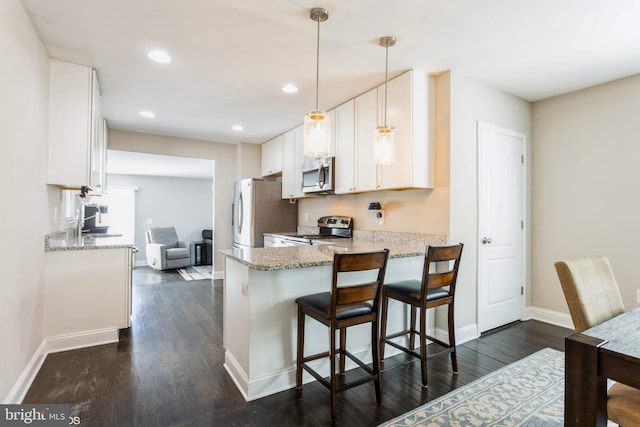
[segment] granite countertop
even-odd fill
[[[331,243],[319,245],[269,248],[231,249],[219,250],[220,254],[235,260],[256,270],[267,271],[301,268],[329,265],[333,262],[334,253],[348,253],[367,252],[385,249],[390,249],[390,258],[410,257],[423,255],[427,245],[447,245],[447,235],[428,235],[411,233],[371,232],[360,232],[354,231],[354,237],[350,239],[341,238],[322,241]]]
[[[76,236],[76,231],[73,229],[66,230],[45,235],[45,252],[79,250],[104,249],[113,249],[133,247],[133,244],[124,240],[122,234],[106,234],[102,233],[96,234],[84,234],[80,240]]]

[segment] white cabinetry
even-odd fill
[[[283,162],[283,137],[281,135],[263,144],[262,145],[261,171],[262,177],[280,174],[282,172]]]
[[[110,330],[117,333],[117,329],[130,327],[131,303],[131,274],[132,264],[131,247],[118,248],[54,251],[46,253],[45,336],[49,337],[62,336],[80,336]]]
[[[48,183],[68,188],[76,188],[87,186],[99,193],[104,192],[104,163],[106,147],[104,138],[99,87],[96,71],[89,67],[51,59],[50,64],[49,137]]]
[[[376,189],[381,190],[411,188],[433,188],[434,183],[433,134],[433,94],[432,79],[427,75],[414,71],[409,71],[388,82],[387,125],[395,127],[395,163],[388,165],[379,166],[376,181]],[[381,115],[384,108],[384,86],[380,86],[378,94]],[[382,124],[382,115],[378,123]]]
[[[395,152],[396,162],[390,165],[377,166],[374,160],[373,145],[375,128],[382,124],[384,107],[384,84],[355,98],[353,107],[346,103],[336,109],[336,193],[341,194],[394,189],[417,188],[433,188],[433,180],[432,113],[433,115],[431,81],[427,75],[410,71],[388,82],[387,124],[396,128],[395,143]],[[353,108],[352,118],[349,124],[349,108]]]
[[[378,90],[375,88],[336,108],[336,188],[335,193],[340,194],[373,191],[376,187],[376,169],[373,157],[373,137],[377,124]]]
[[[333,123],[335,146],[335,192],[338,194],[354,192],[356,184],[356,172],[357,168],[355,154],[355,102],[353,99],[335,108]]]
[[[304,135],[303,125],[296,128],[286,133],[282,137],[282,199],[303,198],[305,195],[302,191],[302,166],[305,160],[303,151]]]

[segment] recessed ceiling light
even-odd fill
[[[167,63],[171,61],[171,57],[167,54],[167,52],[160,50],[153,50],[148,53],[148,57],[154,61],[156,62],[163,63]]]
[[[155,114],[153,112],[149,111],[140,111],[140,115],[147,118],[154,118],[155,116]]]
[[[243,126],[239,125],[233,125],[232,128],[234,131],[242,131],[244,130]]]
[[[296,93],[298,90],[297,86],[293,84],[286,84],[286,85],[282,87],[282,91],[286,93]]]

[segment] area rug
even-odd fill
[[[177,270],[184,280],[187,281],[197,280],[210,279],[212,278],[212,265],[205,265],[203,266],[191,266],[180,269]]]
[[[564,406],[564,353],[552,349],[546,348],[500,369],[381,425],[385,427],[398,426],[450,427],[476,426],[562,426]]]

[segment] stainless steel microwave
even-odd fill
[[[302,171],[302,189],[303,193],[319,193],[330,194],[334,192],[334,173],[335,169],[334,165],[335,159],[334,157],[327,157],[325,158],[321,158],[314,161],[303,164]]]

